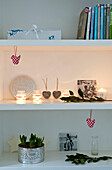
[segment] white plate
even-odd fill
[[[25,91],[26,95],[26,98],[28,98],[32,95],[34,90],[35,90],[35,83],[29,76],[23,75],[21,76],[19,76],[13,79],[10,84],[10,89],[13,96],[14,97],[16,97],[17,91]]]

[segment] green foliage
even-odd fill
[[[36,141],[36,133],[35,135],[31,133],[30,140]]]
[[[37,136],[31,133],[30,139],[29,140],[29,144],[30,148],[31,148],[35,147],[36,137]]]
[[[20,135],[21,146],[22,144],[23,146],[27,144],[26,143],[27,137],[23,135],[23,136]]]
[[[81,89],[79,87],[78,92],[79,95],[83,100],[84,96],[84,95]]]
[[[112,157],[107,156],[97,157],[90,157],[86,155],[78,153],[75,154],[77,155],[66,155],[67,157],[68,158],[64,161],[70,161],[75,164],[77,165],[81,164],[85,164],[86,162],[90,163],[94,162],[93,163],[97,162],[101,160],[106,161],[104,160],[112,159]]]
[[[29,141],[29,147],[31,148],[35,147],[35,140],[31,139]]]
[[[69,94],[72,95],[74,95],[74,93],[70,90],[69,89]]]
[[[78,91],[78,93],[80,97],[74,96],[74,93],[73,92],[69,90],[70,96],[68,97],[63,97],[59,98],[63,101],[68,102],[75,102],[73,103],[80,102],[102,102],[107,100],[104,100],[104,99],[100,97],[94,96],[94,98],[90,98],[84,94],[82,90],[79,88]]]
[[[42,146],[44,139],[44,137],[42,138],[37,137],[36,140],[37,145],[40,147]]]
[[[40,147],[42,146],[44,141],[44,136],[43,138],[35,136],[37,135],[32,133],[31,134],[29,140],[29,142],[26,142],[27,137],[23,135],[22,138],[20,134],[21,145],[27,148],[31,148]]]

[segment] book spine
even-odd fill
[[[94,39],[96,40],[97,39],[97,35],[98,23],[98,7],[96,5],[95,10],[95,18],[94,31]]]
[[[107,4],[107,20],[106,31],[107,29],[106,34],[106,39],[109,39],[109,31],[110,19],[110,4]]]
[[[98,39],[100,39],[100,4],[98,4]]]
[[[81,31],[80,31],[82,24],[81,14],[80,14],[78,27],[77,34],[77,39],[81,39],[80,38]]]
[[[106,39],[106,30],[107,18],[107,6],[105,4],[104,9],[104,26],[103,30],[104,32],[103,39]]]
[[[91,18],[91,9],[93,8],[89,7],[88,15],[87,26],[86,35],[86,39],[89,39],[90,37],[90,30]]]
[[[92,7],[92,11],[91,22],[91,26],[90,39],[93,39],[93,35],[94,27],[94,16],[95,10],[94,12],[94,7]]]
[[[85,9],[84,22],[84,39],[86,39],[86,34],[87,24],[88,14],[89,8],[87,6]]]
[[[110,36],[109,36],[111,40],[112,38],[112,4],[110,4]]]
[[[105,5],[101,4],[101,22],[100,35],[100,39],[103,39],[103,26],[104,14],[104,6]]]
[[[88,7],[85,7],[80,14],[80,16],[78,28],[77,39],[85,39],[86,37],[86,31],[87,21],[88,11]]]

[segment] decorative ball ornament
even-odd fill
[[[90,110],[90,118],[87,118],[86,120],[88,127],[93,128],[93,127],[95,123],[95,119],[92,120],[91,118],[92,116],[92,110]]]
[[[15,55],[17,54],[17,46],[14,46],[14,52],[15,54],[11,56],[11,57],[13,64],[17,65],[17,63],[18,65],[21,57],[19,54],[19,56]]]

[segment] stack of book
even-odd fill
[[[85,7],[81,13],[80,15],[78,29],[77,35],[77,39],[85,39],[89,40],[95,39],[93,40],[102,39],[112,39],[112,4],[106,4],[108,5],[101,4],[96,5],[98,6],[92,7]]]

